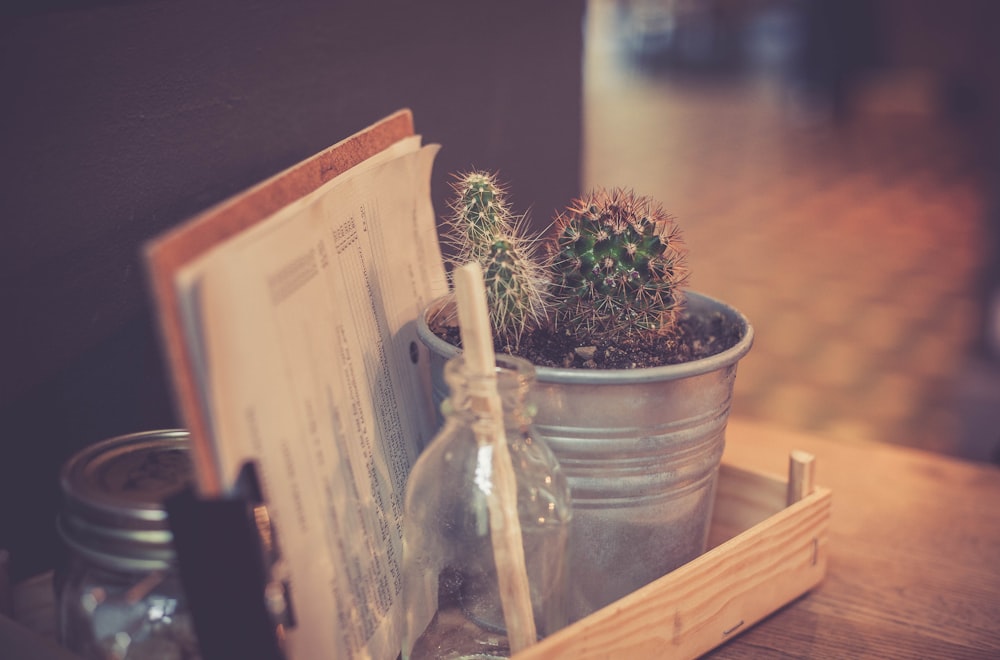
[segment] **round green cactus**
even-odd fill
[[[687,276],[685,264],[686,251],[675,223],[652,198],[635,195],[632,191],[598,189],[588,196],[576,200],[558,217],[546,242],[553,281],[551,294],[554,324],[581,338],[617,340],[636,335],[662,335],[672,332],[683,302],[682,288]]]
[[[498,184],[494,175],[482,172],[473,172],[457,176],[453,185],[454,197],[450,204],[451,215],[446,222],[448,230],[446,236],[456,253],[450,260],[454,267],[473,261],[483,266],[489,313],[494,336],[515,348],[526,331],[539,325],[546,317],[546,291],[548,282],[536,257],[537,240],[523,237],[524,216],[513,216],[506,201],[504,188]]]

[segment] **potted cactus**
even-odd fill
[[[476,172],[457,177],[444,234],[457,264],[475,260],[483,266],[497,351],[522,356],[536,365],[535,428],[557,456],[570,483],[574,510],[570,546],[571,618],[578,619],[678,567],[704,551],[737,363],[750,349],[754,331],[744,316],[724,303],[683,288],[688,276],[679,228],[654,200],[621,190],[597,190],[571,203],[540,239],[523,235],[524,217],[515,215],[494,175]],[[430,350],[434,396],[440,402],[446,391],[441,374],[444,361],[459,351],[453,302],[447,296],[432,303],[418,322],[418,334]]]

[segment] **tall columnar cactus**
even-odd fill
[[[506,191],[497,181],[495,176],[489,173],[475,171],[457,175],[452,183],[454,196],[449,203],[451,214],[446,220],[450,231],[445,235],[455,251],[454,261],[460,264],[473,260],[481,262],[489,252],[495,238],[512,234],[516,220],[506,200]]]
[[[630,191],[616,190],[598,190],[573,202],[557,219],[546,242],[553,282],[551,296],[555,326],[581,338],[618,340],[629,336],[648,336],[669,334],[673,330],[683,302],[682,288],[687,276],[685,262],[686,252],[672,218],[650,198],[636,195]]]
[[[524,216],[513,215],[506,201],[504,189],[498,184],[494,175],[480,171],[457,176],[453,184],[454,197],[450,203],[451,215],[447,220],[449,230],[446,234],[455,254],[451,258],[453,265],[461,265],[470,261],[478,262],[483,268],[493,334],[504,343],[516,347],[524,333],[540,324],[547,317],[545,300],[547,280],[536,257],[537,240],[523,237]]]

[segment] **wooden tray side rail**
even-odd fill
[[[515,656],[517,660],[557,658],[591,659],[615,657],[653,657],[694,658],[722,644],[822,582],[827,564],[826,537],[832,502],[831,490],[811,486],[812,457],[793,451],[788,480],[723,463],[720,470],[708,552],[667,575],[562,630]],[[791,494],[790,483],[802,492]]]

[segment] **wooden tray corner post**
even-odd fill
[[[815,457],[810,453],[799,450],[793,450],[789,456],[789,476],[786,501],[786,505],[790,506],[814,492],[815,486]]]

